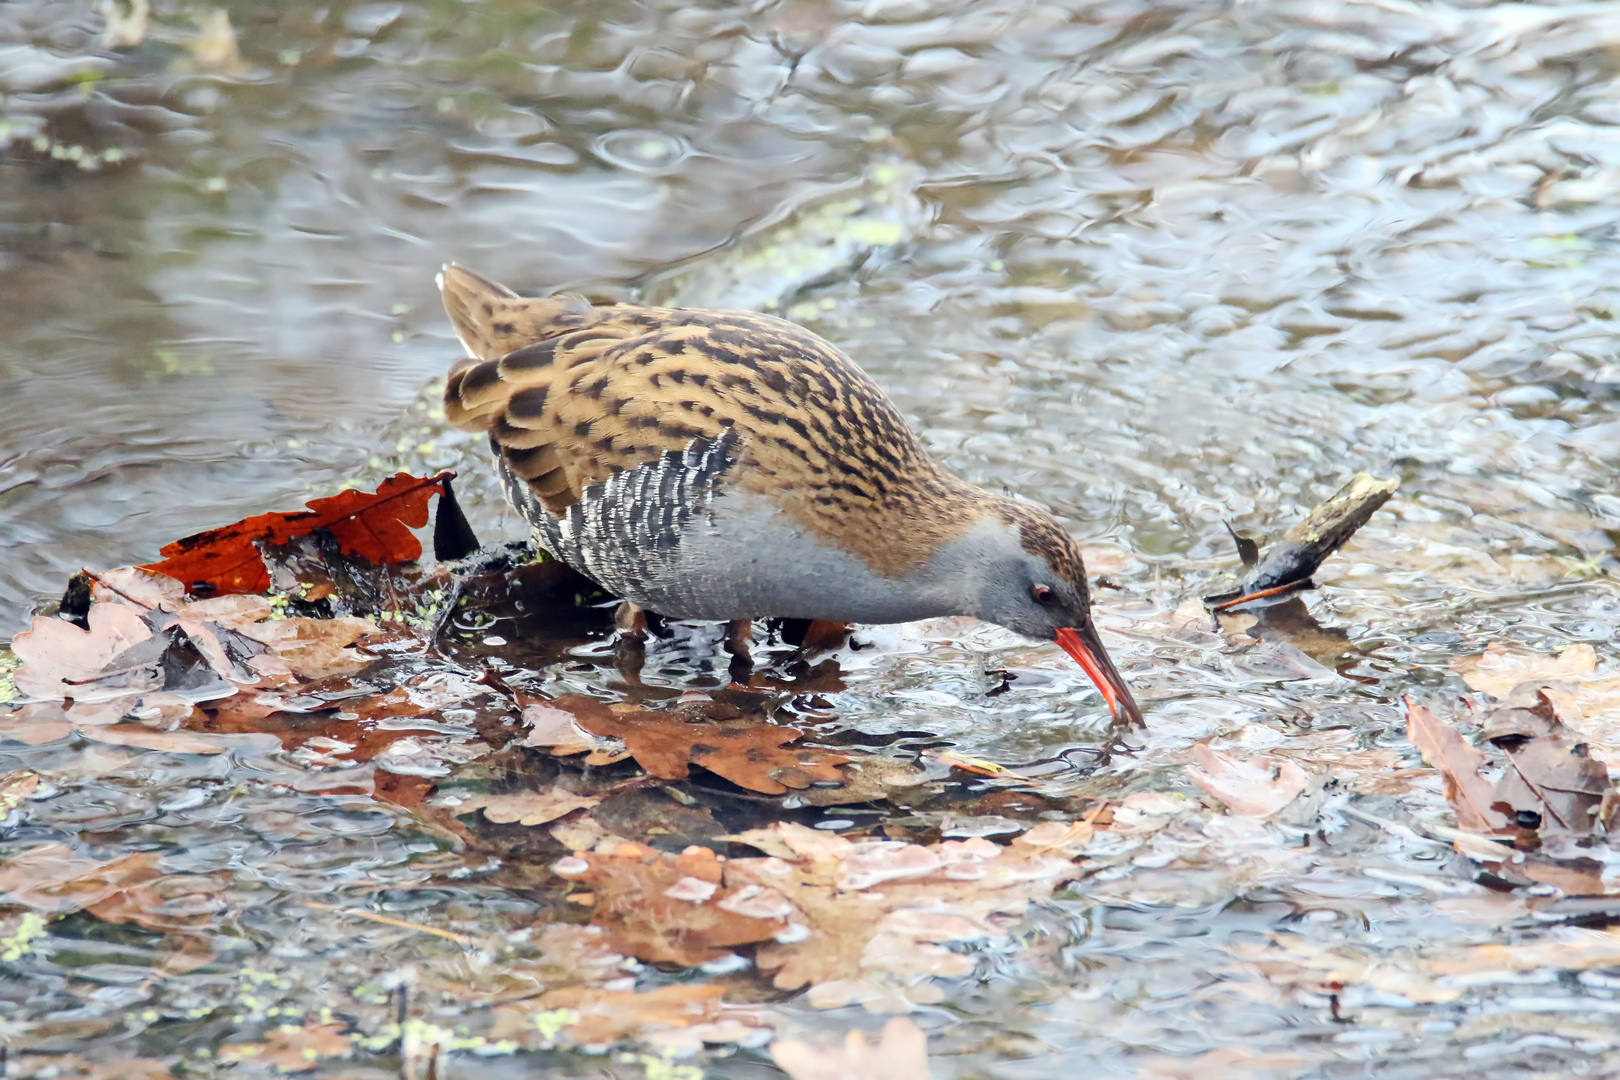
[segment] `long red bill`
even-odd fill
[[[1108,655],[1094,626],[1089,621],[1084,625],[1072,628],[1059,628],[1056,632],[1056,642],[1080,664],[1106,701],[1116,724],[1126,721],[1134,725],[1144,724],[1142,714],[1127,685]]]

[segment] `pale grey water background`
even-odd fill
[[[102,18],[86,3],[0,4],[0,550],[0,610],[14,627],[77,568],[148,561],[173,537],[404,468],[459,466],[482,534],[517,534],[471,444],[433,419],[429,385],[456,352],[431,279],[452,258],[529,291],[570,283],[707,304],[775,302],[846,349],[886,387],[944,462],[974,481],[1046,502],[1097,548],[1105,629],[1149,710],[1155,748],[1339,716],[1365,745],[1407,748],[1393,703],[1404,690],[1460,690],[1445,664],[1502,637],[1545,648],[1579,640],[1609,656],[1620,613],[1612,577],[1620,398],[1620,9],[1610,4],[986,2],[608,3],[228,4],[241,64],[204,66],[185,46],[197,9],[160,3],[153,32],[133,49],[98,49]],[[1614,1069],[1611,1046],[1558,1031],[1574,1015],[1607,1026],[1615,983],[1480,989],[1453,1012],[1340,1031],[1306,1005],[1199,997],[1222,978],[1208,953],[1223,940],[1322,912],[1318,934],[1485,941],[1509,930],[1443,918],[1422,888],[1356,876],[1372,863],[1469,889],[1455,868],[1342,820],[1331,904],[1289,885],[1188,885],[1179,917],[1075,901],[1046,913],[1076,939],[1053,972],[1017,966],[949,1004],[961,1027],[939,1069],[946,1076],[1136,1075],[1148,1056],[1238,1045],[1301,1053],[1294,1075],[1569,1075]],[[957,646],[883,630],[878,651],[847,656],[839,712],[866,730],[931,730],[995,761],[1026,761],[1098,739],[1101,716],[1080,675],[1054,656],[988,632]],[[1232,554],[1223,519],[1257,534],[1282,528],[1360,468],[1400,477],[1401,493],[1325,571],[1312,607],[1363,649],[1355,663],[1304,681],[1167,634],[1169,612]],[[50,157],[51,144],[118,156],[92,172]],[[858,202],[875,230],[804,208]],[[781,242],[731,241],[775,216],[788,226]],[[1119,790],[1183,785],[1143,765]],[[677,650],[662,678],[679,687],[697,661]],[[1012,693],[986,698],[1001,666],[1019,672]],[[606,693],[612,674],[561,676]],[[375,840],[406,861],[408,837]],[[715,1075],[774,1075],[739,1063]]]

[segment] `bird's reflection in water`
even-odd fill
[[[1325,626],[1312,615],[1302,597],[1296,594],[1269,605],[1256,604],[1219,616],[1220,627],[1229,633],[1243,633],[1260,641],[1283,642],[1292,645],[1320,663],[1327,665],[1359,653],[1346,631],[1340,628]]]
[[[767,619],[757,641],[750,623],[728,624],[716,652],[730,655],[726,671],[733,687],[796,694],[838,693],[846,688],[838,658],[825,654],[849,645],[852,627],[845,623],[791,619]],[[642,676],[650,648],[656,651],[658,640],[674,637],[673,626],[651,613],[646,613],[646,634],[619,634],[615,643],[614,664],[622,678],[631,686],[643,686]]]

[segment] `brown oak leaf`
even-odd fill
[[[412,531],[427,525],[430,496],[445,493],[445,481],[456,474],[446,471],[431,477],[417,477],[401,472],[383,482],[374,493],[348,491],[309,502],[306,510],[266,513],[175,541],[161,549],[164,560],[142,568],[180,580],[192,593],[263,593],[270,587],[270,575],[257,546],[260,542],[280,544],[323,528],[331,532],[343,552],[379,564],[416,560],[422,554],[422,545]]]

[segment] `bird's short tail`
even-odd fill
[[[475,360],[490,360],[579,326],[590,305],[577,295],[561,295],[543,298],[527,298],[462,266],[452,263],[444,265],[437,279],[445,309],[468,356]]]

